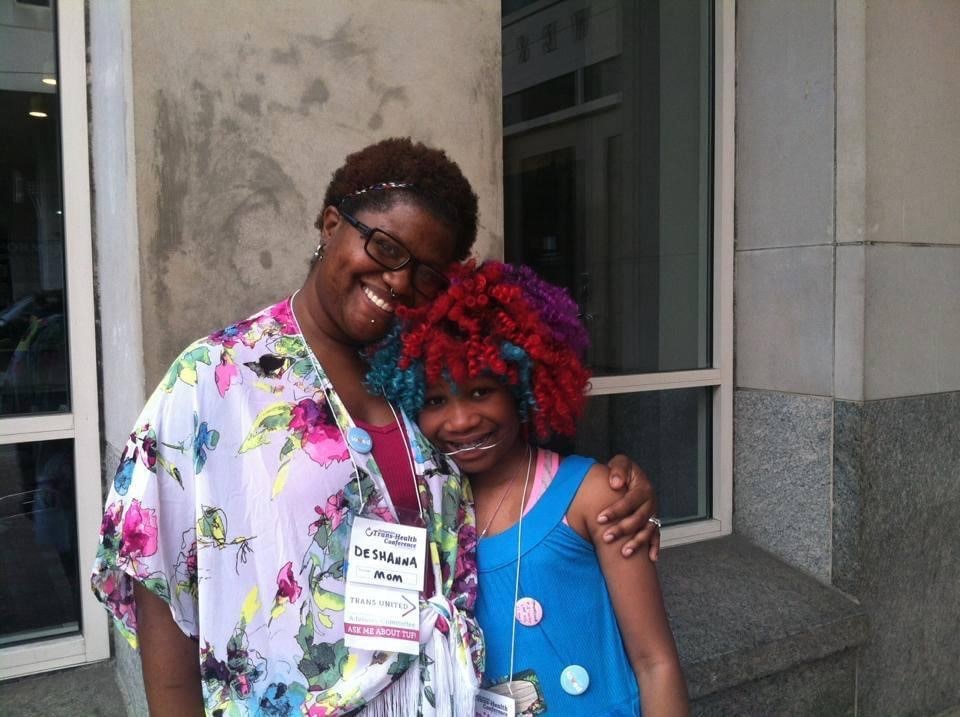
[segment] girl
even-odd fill
[[[681,715],[687,713],[686,689],[663,606],[655,568],[647,556],[624,562],[591,517],[612,498],[607,468],[579,456],[564,457],[530,444],[557,435],[571,436],[583,407],[588,374],[580,359],[588,342],[574,303],[565,292],[539,279],[531,270],[488,261],[477,268],[470,263],[454,271],[451,287],[427,306],[399,311],[402,323],[390,332],[373,357],[367,384],[417,418],[423,434],[469,475],[475,499],[480,585],[476,612],[487,641],[486,677],[487,699],[513,701],[518,715],[637,715],[642,704],[644,715]]]

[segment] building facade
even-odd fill
[[[103,493],[138,411],[169,363],[189,341],[294,291],[303,279],[315,241],[312,227],[329,176],[347,153],[386,136],[408,136],[448,150],[481,197],[477,254],[524,261],[571,290],[591,331],[594,399],[574,449],[602,456],[625,450],[649,470],[667,523],[659,572],[697,714],[935,715],[960,703],[960,360],[960,5],[950,0],[579,0],[279,2],[133,3],[128,0],[0,0],[3,156],[0,160],[0,464],[0,529],[8,537],[0,553],[6,629],[0,636],[0,679],[110,659],[130,714],[145,714],[137,655],[110,638],[106,619],[83,585],[95,546]],[[36,569],[22,576],[23,555]]]

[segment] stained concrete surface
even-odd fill
[[[0,714],[4,717],[126,717],[128,713],[117,685],[112,661],[106,661],[97,664],[0,683]]]
[[[133,143],[140,263],[138,297],[143,323],[143,357],[146,391],[150,391],[186,343],[279,299],[301,285],[317,238],[313,225],[327,182],[346,154],[387,136],[406,136],[449,151],[480,196],[479,255],[497,254],[502,244],[501,20],[499,3],[359,0],[337,3],[296,0],[265,6],[256,0],[234,0],[226,14],[215,4],[177,1],[130,3]]]

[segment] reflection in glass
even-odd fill
[[[0,563],[0,647],[29,640],[75,632],[79,629],[79,605],[74,486],[73,440],[56,440],[0,446]]]
[[[58,99],[53,8],[4,2],[0,7],[0,46],[4,46],[0,68],[0,415],[68,411],[69,401],[64,268],[63,220],[61,194]]]
[[[558,447],[565,452],[573,452],[605,460],[617,453],[626,453],[646,471],[657,491],[661,515],[666,523],[677,523],[710,517],[711,453],[711,388],[696,388],[609,395],[590,396],[575,444]]]
[[[545,276],[568,287],[580,305],[592,337],[591,364],[597,376],[711,368],[712,184],[712,4],[711,0],[562,0],[550,4],[504,3],[503,52],[505,207],[505,259],[528,263]]]
[[[512,124],[536,118],[574,106],[576,102],[576,77],[572,72],[504,97],[503,102],[503,118],[505,124]]]

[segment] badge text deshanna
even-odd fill
[[[380,561],[390,565],[395,565],[403,567],[409,567],[418,568],[418,563],[416,556],[399,556],[390,551],[360,547],[354,544],[354,556],[360,558],[365,558]]]

